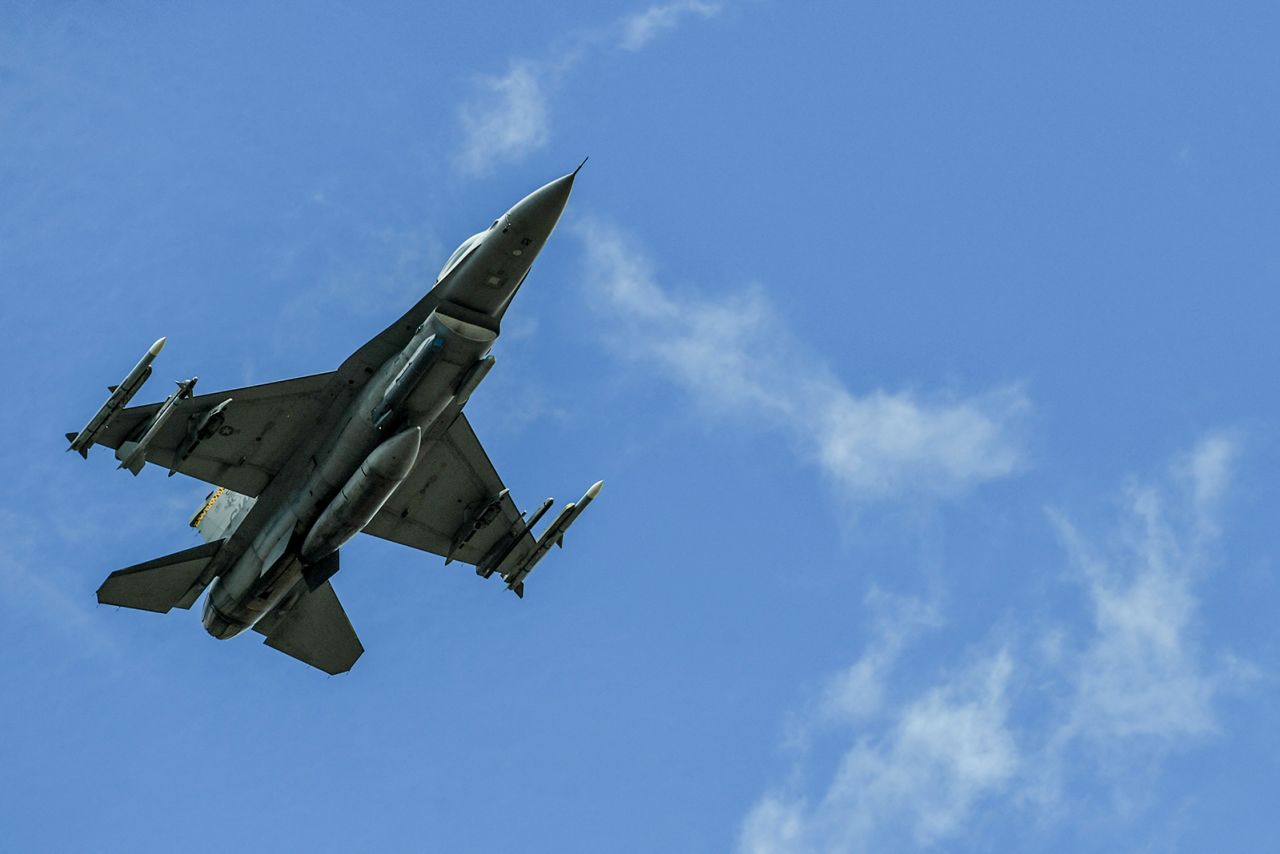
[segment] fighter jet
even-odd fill
[[[567,504],[538,537],[532,531],[553,503],[549,498],[531,515],[520,513],[476,437],[462,409],[496,362],[491,352],[504,315],[558,221],[575,181],[577,169],[531,193],[451,253],[430,291],[394,323],[354,352],[336,371],[212,394],[194,394],[195,378],[185,381],[161,404],[124,408],[149,374],[165,339],[157,340],[81,432],[67,434],[71,449],[85,456],[93,444],[115,449],[121,467],[136,475],[148,462],[216,486],[191,520],[205,544],[111,573],[96,593],[99,602],[161,613],[192,606],[207,589],[202,622],[209,635],[224,640],[250,629],[264,635],[266,644],[332,675],[349,670],[364,650],[331,586],[342,546],[361,532],[473,565],[482,578],[497,575],[522,599],[528,574],[601,490],[597,481],[579,501]]]

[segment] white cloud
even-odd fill
[[[1217,533],[1216,518],[1217,506],[1226,491],[1237,451],[1238,440],[1228,434],[1208,436],[1183,459],[1176,469],[1182,478],[1190,483],[1193,502],[1193,511],[1201,537],[1210,537]]]
[[[468,174],[484,174],[500,163],[518,161],[530,152],[545,145],[549,137],[549,124],[545,74],[539,66],[530,62],[514,62],[504,76],[485,76],[479,80],[474,94],[458,111],[465,141],[458,157],[459,167]]]
[[[1054,740],[1056,751],[1069,741],[1082,740],[1099,746],[1138,736],[1157,748],[1215,732],[1214,701],[1247,673],[1248,667],[1225,655],[1211,662],[1203,650],[1195,585],[1213,562],[1206,551],[1213,543],[1218,503],[1227,489],[1237,444],[1223,434],[1205,438],[1173,470],[1173,481],[1183,487],[1180,494],[1150,486],[1131,486],[1126,495],[1126,516],[1110,546],[1098,551],[1062,514],[1051,514],[1089,603],[1093,630],[1067,677],[1072,687],[1070,708]],[[1178,498],[1188,499],[1180,510]]]
[[[754,286],[718,299],[678,296],[659,286],[647,260],[619,230],[590,219],[576,226],[587,255],[587,279],[601,309],[616,319],[619,334],[612,337],[622,353],[658,367],[709,412],[745,416],[756,424],[786,430],[806,457],[828,474],[847,496],[862,502],[915,494],[951,495],[984,481],[1013,474],[1024,461],[1015,429],[1030,405],[1019,387],[1008,386],[969,396],[876,390],[861,395],[849,390],[834,372],[795,343],[760,287]]]
[[[457,111],[462,140],[454,162],[464,174],[483,175],[502,165],[519,162],[530,153],[544,147],[550,139],[550,100],[555,90],[586,57],[606,51],[638,52],[648,46],[659,34],[673,30],[689,17],[709,18],[718,13],[721,4],[696,0],[678,0],[670,3],[657,4],[624,16],[599,29],[580,31],[571,38],[567,47],[562,47],[554,60],[518,59],[510,63],[506,74],[483,76],[476,81],[473,92]]]
[[[1136,735],[1170,736],[1199,734],[1211,729],[1210,701],[1216,692],[1213,677],[1202,671],[1188,636],[1197,606],[1189,574],[1165,553],[1171,544],[1160,541],[1167,532],[1151,531],[1152,539],[1127,558],[1134,563],[1120,566],[1083,554],[1075,532],[1066,521],[1058,521],[1064,539],[1072,542],[1091,607],[1095,633],[1079,660],[1072,711],[1063,735],[1103,739]]]
[[[996,653],[963,653],[972,663],[956,670],[944,658],[933,684],[913,698],[893,699],[894,667],[904,647],[919,640],[919,628],[936,624],[936,611],[909,600],[875,594],[866,601],[879,626],[860,658],[828,681],[821,702],[790,727],[814,731],[840,719],[854,734],[839,747],[838,769],[813,792],[798,783],[763,795],[744,818],[739,843],[743,852],[898,850],[927,847],[974,831],[983,802],[999,803],[1004,813],[1038,807],[1041,829],[1108,807],[1095,797],[1099,786],[1112,794],[1112,805],[1135,814],[1152,802],[1152,784],[1167,754],[1189,748],[1221,729],[1217,706],[1223,694],[1253,675],[1251,667],[1207,645],[1195,587],[1214,563],[1217,504],[1229,489],[1237,443],[1225,435],[1208,436],[1173,466],[1164,484],[1129,487],[1119,524],[1087,534],[1058,512],[1051,516],[1071,568],[1065,593],[1082,593],[1082,620],[1074,626],[1057,623],[1070,608],[1065,595],[1053,623],[1034,619],[1012,629],[1025,643],[1004,643]],[[975,640],[970,648],[993,648],[991,636]],[[802,759],[788,778],[804,781]]]
[[[855,723],[877,714],[883,708],[887,677],[907,644],[918,636],[922,630],[938,625],[937,607],[914,598],[894,596],[873,587],[864,600],[865,606],[875,614],[875,635],[865,651],[852,665],[830,678],[825,686],[817,712],[820,721]]]
[[[696,0],[679,0],[681,1],[654,5],[623,19],[619,25],[620,35],[618,43],[623,50],[638,51],[648,45],[655,37],[663,32],[675,29],[683,19],[689,16],[708,18],[718,14],[721,9],[721,4]]]
[[[812,800],[776,792],[763,798],[745,819],[739,849],[756,854],[774,852],[888,850],[871,844],[875,841],[927,845],[953,833],[983,797],[1003,790],[1017,772],[1020,760],[1017,746],[1006,724],[1009,702],[1007,689],[1014,662],[1003,649],[947,680],[904,708],[886,733],[879,738],[861,737],[843,754],[833,779],[821,797]]]

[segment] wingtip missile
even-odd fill
[[[98,433],[106,427],[117,412],[126,406],[150,376],[152,372],[152,363],[164,346],[166,338],[161,336],[147,351],[139,361],[118,385],[108,386],[109,397],[80,432],[68,435],[70,443],[68,449],[76,451],[86,458],[89,449]]]
[[[71,443],[66,450],[69,452],[74,450],[78,452],[83,458],[87,459],[88,454],[88,450],[87,446],[76,447],[77,432],[69,432],[65,434],[66,439]]]
[[[541,534],[533,551],[529,553],[515,570],[505,576],[509,589],[516,591],[519,597],[523,598],[523,583],[536,564],[541,560],[553,545],[563,547],[564,534],[599,493],[603,485],[602,480],[594,483],[578,501],[567,504]]]

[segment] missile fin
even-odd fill
[[[76,448],[74,442],[79,433],[73,432],[69,432],[65,434],[68,441],[72,443],[72,446],[68,447],[67,451],[75,450],[85,459],[87,459],[88,453],[88,446]]]
[[[117,469],[128,469],[135,477],[139,475],[145,464],[145,457],[143,453],[138,453],[140,442],[130,441],[122,444],[118,450],[118,457],[121,461]]]

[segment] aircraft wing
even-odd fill
[[[366,533],[421,550],[473,564],[478,564],[498,542],[516,531],[522,522],[522,515],[510,497],[504,493],[503,483],[464,415],[460,413],[446,432],[433,442],[424,444],[414,469],[365,529]],[[524,532],[502,564],[511,565],[537,545],[532,534]],[[474,521],[496,499],[496,514],[491,522],[472,532]]]
[[[232,390],[199,395],[182,401],[146,450],[146,461],[248,496],[258,496],[295,450],[302,433],[324,418],[339,389],[331,372]],[[162,404],[152,404],[120,410],[93,441],[113,449],[136,437]],[[193,421],[229,397],[231,401],[225,412],[225,420],[216,433],[198,444],[185,460],[176,460]]]

